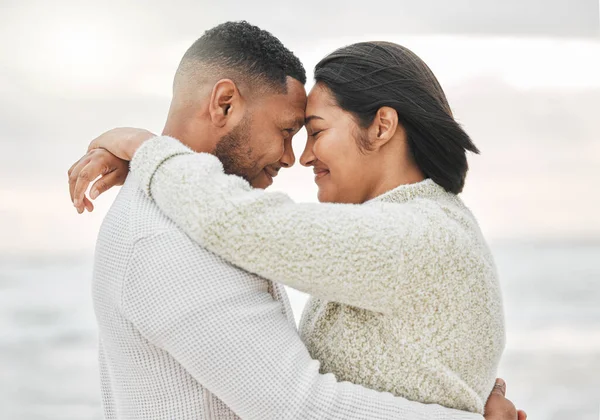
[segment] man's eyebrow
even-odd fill
[[[283,130],[287,131],[291,132],[300,130],[304,125],[304,117],[298,117],[293,119],[295,120],[291,120],[291,119],[286,122],[282,123],[282,127],[289,127]]]
[[[311,116],[307,116],[304,121],[304,124],[307,124],[311,122],[311,121],[316,119],[323,120],[323,118],[319,116],[313,115],[309,115]]]
[[[304,117],[298,117],[294,122],[295,127],[299,130],[300,129],[304,126],[305,122],[305,121]]]
[[[285,131],[290,131],[288,132],[296,131],[300,130],[304,125],[304,117],[298,117],[293,120],[289,120],[289,122],[285,123],[284,122],[284,126],[288,126],[290,128],[286,128]]]

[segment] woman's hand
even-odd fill
[[[86,208],[90,213],[94,208],[92,202],[84,195],[91,182],[100,177],[92,186],[90,193],[90,198],[95,199],[102,193],[117,185],[122,185],[128,174],[128,164],[139,147],[146,141],[156,136],[147,130],[132,128],[116,128],[106,132],[91,142],[88,148],[88,153],[75,163],[68,171],[71,200],[80,215]]]
[[[92,141],[88,148],[88,152],[94,149],[102,148],[107,150],[114,155],[119,158],[126,161],[130,161],[139,147],[146,141],[156,136],[156,135],[147,130],[143,129],[125,127],[123,128],[115,128],[104,133]]]

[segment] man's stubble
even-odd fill
[[[246,115],[234,129],[219,140],[214,151],[215,156],[219,158],[223,165],[225,173],[239,176],[250,182],[258,171],[257,164],[252,155],[253,150],[250,145],[251,135],[251,125],[252,119],[250,115]]]

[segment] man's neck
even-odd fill
[[[162,135],[173,137],[193,150],[200,153],[213,153],[217,142],[214,137],[214,133],[212,133],[207,129],[198,129],[198,127],[193,131],[181,124],[171,125],[168,121],[163,130]]]

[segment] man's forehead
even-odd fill
[[[288,81],[287,92],[274,94],[263,98],[263,103],[271,114],[279,123],[289,127],[301,128],[304,124],[304,117],[307,100],[306,92],[303,85],[299,82],[294,80]]]
[[[301,110],[303,114],[307,103],[307,96],[305,88],[303,84],[298,81],[294,79],[288,78],[287,87],[287,97],[293,106]]]
[[[305,122],[304,115],[304,110],[300,111],[302,112],[286,113],[282,114],[280,118],[282,125],[299,129],[303,126]]]
[[[296,126],[299,128],[304,125],[304,121],[306,102],[302,102],[300,103],[287,100],[285,104],[278,108],[279,119],[285,124],[291,126]]]

